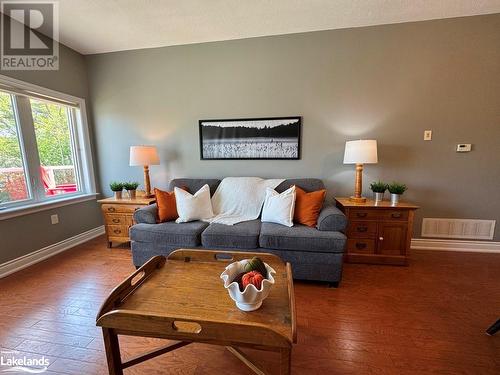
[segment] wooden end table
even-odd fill
[[[258,375],[266,374],[239,349],[245,347],[276,352],[280,354],[280,375],[291,374],[291,356],[292,344],[296,342],[296,329],[295,306],[291,266],[272,254],[181,249],[173,252],[167,257],[157,256],[152,258],[113,290],[102,306],[97,316],[97,326],[102,327],[109,372],[112,375],[122,375],[124,369],[195,342],[224,346]],[[224,287],[220,275],[229,263],[250,258],[257,256],[276,270],[275,283],[260,309],[250,312],[240,312]],[[176,342],[122,362],[117,335],[126,335],[176,340]]]
[[[133,213],[138,209],[156,202],[155,198],[138,197],[134,199],[122,198],[124,199],[117,199],[112,197],[98,200],[98,203],[101,203],[101,208],[104,216],[107,244],[108,248],[111,248],[113,242],[117,242],[122,243],[130,241],[129,234],[129,228],[134,224]]]
[[[408,265],[412,235],[414,212],[420,207],[408,202],[401,202],[394,206],[388,201],[376,202],[370,199],[363,203],[358,203],[351,201],[347,198],[335,198],[337,205],[348,218],[348,226],[346,230],[347,240],[347,248],[345,258],[346,262],[359,263],[403,265]]]

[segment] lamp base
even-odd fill
[[[358,197],[353,196],[349,197],[349,200],[356,203],[365,203],[367,199],[364,197]]]

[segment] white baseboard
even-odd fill
[[[2,264],[0,264],[0,278],[2,278],[32,265],[87,241],[88,241],[105,233],[104,225],[102,225],[59,242],[48,246]]]
[[[500,253],[500,242],[482,241],[460,240],[448,240],[434,239],[414,238],[411,242],[411,249],[426,250],[449,251],[464,252],[487,253]]]

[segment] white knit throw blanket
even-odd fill
[[[229,225],[233,225],[242,222],[257,219],[259,216],[265,199],[267,187],[275,188],[285,179],[264,179],[256,177],[227,177],[222,180],[212,198],[212,203],[213,211],[215,216],[204,221],[212,223],[217,223]]]

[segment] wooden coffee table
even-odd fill
[[[173,252],[166,258],[160,255],[152,258],[113,290],[102,306],[97,316],[97,325],[102,327],[109,372],[113,375],[122,374],[124,369],[195,342],[226,346],[227,349],[257,374],[266,375],[239,348],[244,347],[277,352],[280,356],[280,375],[291,374],[291,345],[296,342],[296,326],[293,284],[290,264],[271,254],[259,253],[195,250],[182,249]],[[228,263],[257,256],[276,270],[275,283],[261,308],[252,312],[240,311],[223,286],[220,276]],[[126,335],[177,340],[168,345],[134,357],[122,362],[117,335]]]

